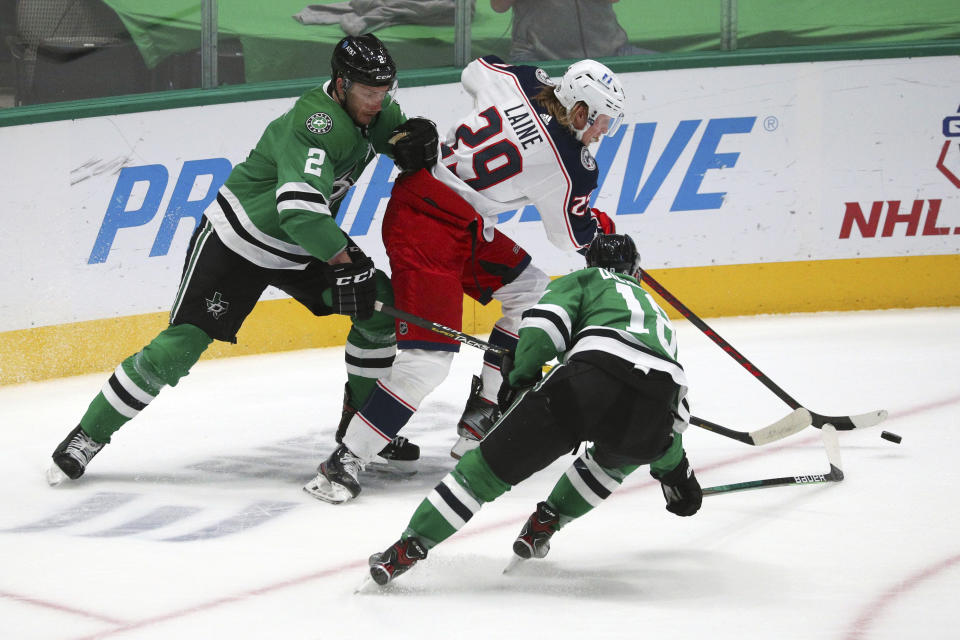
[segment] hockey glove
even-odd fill
[[[651,474],[660,481],[663,494],[666,501],[666,509],[677,516],[690,516],[695,514],[699,509],[702,503],[703,492],[700,485],[696,478],[694,473],[688,462],[686,455],[684,456],[675,468],[661,477]]]
[[[354,255],[353,262],[330,265],[330,275],[332,299],[331,307],[334,313],[355,316],[360,320],[366,320],[373,315],[376,298],[376,270],[372,260],[364,255]]]
[[[542,374],[535,379],[516,386],[512,386],[509,379],[514,363],[514,354],[510,353],[503,356],[501,364],[501,374],[503,379],[497,395],[497,403],[501,412],[505,412],[514,402],[519,395],[533,387],[542,378]]]
[[[422,169],[430,169],[436,162],[438,157],[439,139],[435,124],[428,119],[416,117],[409,119],[394,129],[388,142],[392,145],[392,153],[395,163],[402,173],[412,173]]]
[[[597,224],[598,229],[598,233],[607,234],[612,234],[616,233],[616,227],[614,221],[604,212],[595,208],[591,208],[591,216]]]

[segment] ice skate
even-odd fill
[[[477,447],[479,443],[486,435],[500,416],[499,408],[496,403],[485,399],[481,396],[482,382],[480,376],[473,376],[470,393],[464,410],[457,427],[459,438],[451,450],[450,456],[458,460],[468,451]]]
[[[52,455],[53,463],[47,472],[47,481],[51,486],[55,486],[68,479],[76,480],[84,474],[86,467],[90,461],[105,445],[92,440],[78,424],[68,435],[55,450]]]
[[[536,510],[528,519],[513,545],[513,550],[516,556],[525,560],[532,558],[543,558],[548,554],[550,547],[550,539],[555,532],[559,523],[559,514],[545,502],[539,502]]]
[[[396,436],[367,466],[369,471],[381,471],[389,473],[399,473],[405,475],[411,475],[417,473],[417,465],[420,455],[420,450],[419,446],[409,441],[406,437]]]
[[[420,560],[425,559],[428,552],[426,547],[417,537],[411,537],[404,540],[399,540],[383,552],[371,555],[368,562],[372,579],[380,586],[384,586],[398,576],[405,572]]]
[[[359,473],[366,465],[344,445],[340,445],[318,468],[318,475],[303,487],[304,491],[316,498],[334,504],[338,504],[351,500],[361,493],[361,487],[358,480]]]

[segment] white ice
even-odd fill
[[[960,308],[812,314],[710,320],[712,326],[793,397],[821,414],[847,414],[887,408],[890,418],[878,427],[839,434],[846,480],[836,484],[782,487],[707,497],[696,516],[681,519],[666,513],[658,486],[642,468],[603,505],[557,534],[549,556],[502,575],[521,523],[572,460],[567,456],[485,508],[460,531],[387,589],[354,590],[364,581],[367,556],[396,540],[419,502],[454,464],[447,451],[480,353],[464,348],[445,384],[431,396],[404,432],[423,448],[418,474],[406,478],[365,473],[360,499],[339,507],[315,501],[299,489],[331,449],[344,378],[341,348],[203,361],[178,387],[165,390],[144,413],[116,434],[79,481],[51,489],[43,480],[51,451],[73,426],[106,378],[107,373],[0,388],[0,488],[0,638],[46,640],[92,638],[534,638],[858,639],[959,638],[954,607],[960,605]],[[788,407],[688,323],[679,322],[680,355],[688,370],[694,414],[739,430],[753,430],[788,413]],[[818,430],[811,428],[773,445],[753,447],[692,427],[684,442],[703,486],[769,477],[822,473],[828,468]],[[884,428],[904,437],[900,445],[879,438]]]

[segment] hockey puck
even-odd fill
[[[886,431],[882,431],[881,436],[883,439],[899,444],[902,440],[901,436],[891,432]]]

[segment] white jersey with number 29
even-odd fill
[[[598,170],[592,154],[566,127],[556,122],[533,97],[552,83],[545,71],[536,67],[508,65],[493,55],[473,60],[463,71],[461,83],[474,100],[474,109],[451,127],[442,146],[442,155],[432,174],[470,203],[484,217],[485,237],[491,238],[498,214],[530,204],[536,205],[550,241],[563,250],[581,250],[595,237],[597,227],[590,214],[590,195],[597,186]]]

